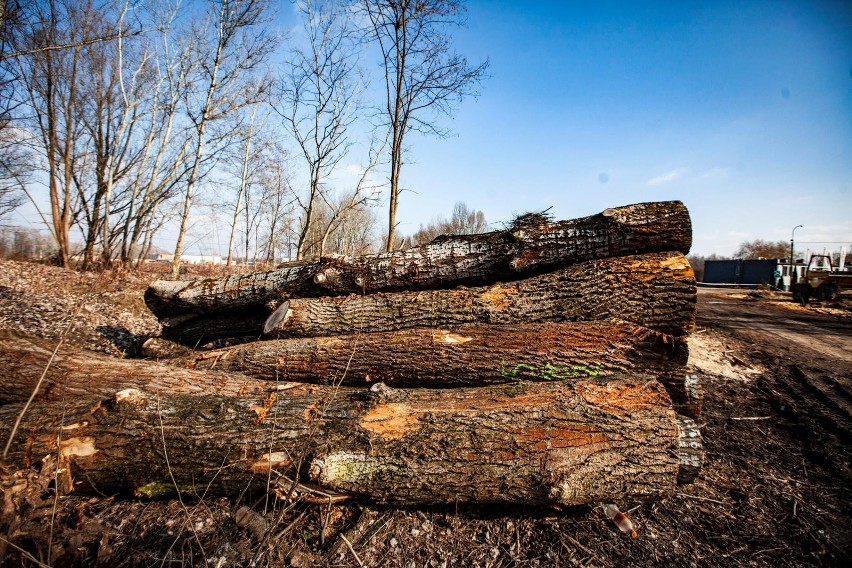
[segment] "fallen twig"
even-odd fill
[[[363,568],[364,564],[363,563],[355,551],[353,547],[345,535],[341,534],[340,537],[351,553],[359,566]]]
[[[757,417],[730,417],[730,420],[739,421],[757,421],[768,420],[772,418],[772,416],[761,416]]]
[[[681,497],[710,502],[722,505],[726,504],[721,501],[709,498],[692,495],[678,492],[677,495]]]

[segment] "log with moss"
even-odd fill
[[[471,389],[394,389],[378,383],[372,389],[284,383],[271,386],[269,393],[232,397],[217,393],[187,394],[127,388],[108,398],[80,397],[55,401],[36,401],[26,413],[6,459],[7,466],[30,466],[49,454],[59,455],[58,489],[110,493],[162,494],[175,486],[185,493],[210,496],[267,491],[269,481],[299,482],[327,492],[358,496],[378,502],[405,505],[466,502],[536,505],[576,504],[663,497],[674,491],[684,457],[679,424],[665,391],[656,381],[590,378],[558,383],[519,383]],[[0,406],[0,435],[4,441],[23,404],[19,403]]]
[[[428,244],[401,251],[358,257],[326,258],[288,263],[276,270],[193,281],[156,281],[145,293],[146,303],[167,329],[167,335],[184,342],[214,339],[224,333],[212,323],[221,316],[246,323],[240,331],[241,335],[259,334],[262,328],[257,324],[269,315],[272,307],[287,299],[408,290],[424,290],[487,284],[535,275],[587,260],[664,251],[688,252],[691,244],[691,224],[687,210],[680,201],[645,203],[610,209],[596,215],[570,221],[550,222],[541,216],[524,216],[509,229],[483,234],[440,237]],[[204,330],[206,325],[208,332],[200,338],[194,333],[182,333],[182,329]]]
[[[266,321],[264,332],[273,337],[305,337],[390,331],[420,327],[441,327],[468,324],[514,324],[538,322],[605,320],[621,320],[677,336],[686,335],[694,327],[696,292],[693,270],[682,253],[667,252],[587,261],[535,277],[482,287],[313,298],[295,298],[284,302]]]
[[[259,379],[359,386],[382,382],[399,387],[451,388],[526,381],[558,381],[594,377],[631,376],[660,381],[668,390],[678,412],[697,419],[700,412],[702,394],[689,381],[685,366],[689,353],[685,340],[635,325],[603,322],[572,322],[516,325],[487,325],[446,328],[419,328],[401,331],[313,338],[298,338],[252,342],[226,348],[193,354],[179,360],[180,365],[193,368],[234,371]]]
[[[367,385],[383,381],[392,386],[439,388],[475,386],[524,380],[561,380],[580,377],[612,376],[620,373],[651,374],[683,368],[688,354],[685,340],[633,325],[602,322],[573,322],[515,325],[487,325],[446,328],[418,328],[393,332],[260,341],[192,354],[180,359],[181,365],[192,368],[234,371],[265,380],[286,380],[323,384]]]

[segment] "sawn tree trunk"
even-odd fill
[[[109,493],[143,491],[176,485],[181,491],[203,495],[238,495],[245,491],[267,491],[269,481],[294,480],[319,486],[322,490],[362,496],[381,503],[412,504],[464,502],[538,504],[574,504],[662,497],[673,492],[681,467],[681,433],[666,391],[655,381],[592,378],[560,383],[524,383],[472,389],[393,389],[377,383],[372,389],[294,384],[271,385],[268,394],[245,397],[183,394],[125,389],[110,398],[80,397],[68,401],[37,401],[25,415],[6,462],[15,466],[28,466],[51,453],[59,455],[58,488]],[[5,440],[22,404],[0,406],[0,434]]]
[[[313,298],[295,298],[284,302],[267,320],[264,332],[276,337],[306,337],[390,331],[420,327],[442,327],[466,324],[514,324],[552,321],[622,320],[677,336],[687,335],[694,326],[696,294],[694,274],[686,258],[680,253],[654,253],[646,255],[619,257],[583,262],[549,273],[521,280],[482,287]]]
[[[461,285],[481,285],[539,274],[586,260],[664,251],[688,252],[691,244],[691,224],[687,210],[680,201],[639,204],[611,209],[590,217],[552,223],[535,216],[521,218],[508,230],[476,235],[440,237],[428,244],[402,251],[351,258],[328,258],[290,263],[271,271],[192,281],[156,281],[146,291],[145,300],[151,310],[167,328],[184,325],[200,316],[222,311],[257,311],[256,319],[268,315],[272,304],[279,304],[286,299],[390,291],[450,288]]]
[[[235,371],[260,379],[361,386],[382,382],[395,387],[467,387],[524,380],[555,381],[576,378],[609,377],[621,374],[653,376],[682,370],[688,355],[685,341],[640,327],[598,322],[527,324],[515,326],[469,326],[457,328],[421,328],[392,332],[313,338],[287,339],[253,342],[191,355],[181,363],[190,368]]]

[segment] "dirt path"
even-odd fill
[[[785,412],[785,417],[807,433],[805,440],[820,459],[847,479],[852,479],[852,472],[847,451],[852,445],[852,320],[799,309],[795,306],[774,305],[768,302],[743,300],[736,293],[703,289],[699,293],[698,325],[716,330],[740,342],[739,349],[746,358],[766,368],[761,385],[771,393],[779,410]]]
[[[709,289],[699,289],[698,326],[710,327],[752,341],[761,349],[784,348],[784,356],[796,360],[808,361],[815,353],[833,359],[838,363],[845,363],[847,370],[852,362],[852,320],[839,318],[809,310],[802,309],[796,304],[790,303],[789,307],[755,300],[751,301],[740,291]]]
[[[696,332],[690,341],[692,362],[702,377],[706,394],[704,436],[708,446],[708,476],[712,476],[716,465],[728,476],[740,479],[745,519],[766,516],[776,525],[776,546],[791,549],[783,558],[796,565],[801,562],[832,565],[842,559],[852,559],[852,468],[849,455],[852,448],[852,318],[822,313],[820,308],[803,308],[791,302],[761,300],[740,291],[700,289]],[[715,459],[734,465],[728,468],[714,463]]]

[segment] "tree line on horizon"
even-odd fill
[[[54,243],[57,263],[68,267],[79,243],[83,266],[136,263],[152,249],[155,237],[168,228],[176,232],[172,271],[177,274],[200,203],[228,229],[228,265],[238,256],[273,261],[283,256],[299,259],[328,253],[361,254],[380,247],[389,251],[426,237],[398,235],[396,215],[413,133],[444,137],[443,117],[451,116],[463,98],[477,95],[489,62],[473,64],[453,49],[452,31],[465,22],[462,0],[300,0],[294,4],[299,28],[288,38],[277,32],[273,0],[211,0],[173,3],[168,0],[7,0],[0,12],[0,217],[30,200]],[[381,232],[374,205],[387,198],[388,220]],[[482,231],[487,226],[481,212],[472,224]],[[376,54],[379,64],[371,71],[363,63]]]

